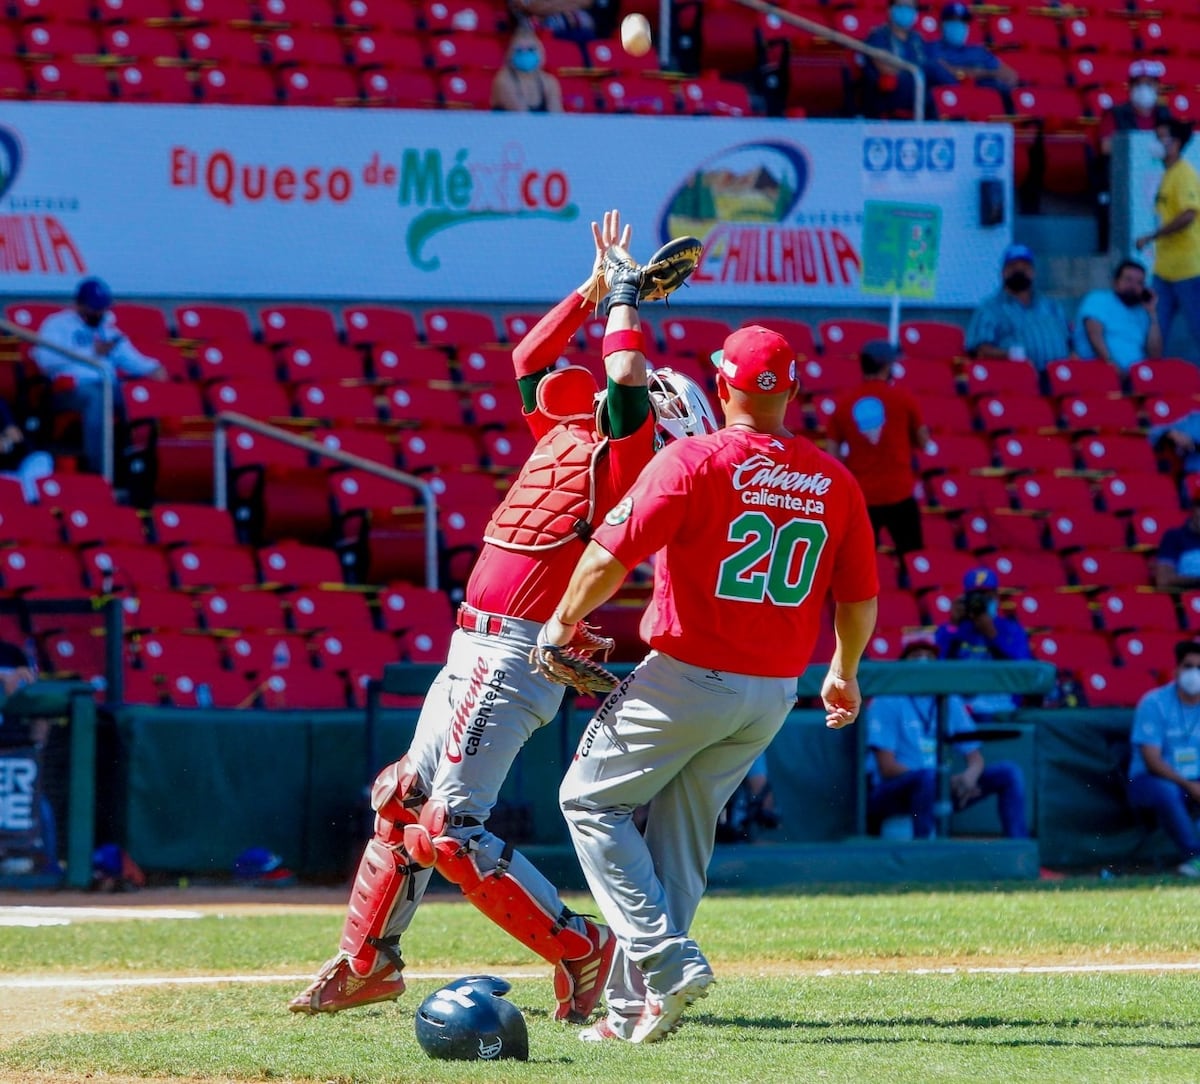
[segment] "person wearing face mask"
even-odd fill
[[[1111,208],[1111,155],[1114,134],[1119,131],[1152,130],[1172,119],[1169,107],[1159,103],[1162,80],[1166,73],[1165,65],[1159,60],[1140,59],[1132,62],[1128,70],[1129,89],[1127,101],[1115,104],[1101,114],[1098,127],[1099,151],[1093,162],[1094,174],[1093,186],[1098,228],[1097,251],[1107,252],[1109,247]]]
[[[867,731],[868,823],[874,827],[893,816],[912,815],[914,839],[933,838],[935,831],[935,801],[937,794],[937,701],[934,695],[916,696],[889,695],[873,698],[866,711]],[[1010,761],[987,765],[978,743],[955,743],[955,751],[965,759],[965,767],[949,779],[954,809],[963,810],[993,795],[997,797],[999,817],[1006,838],[1027,838],[1023,772]],[[947,696],[948,734],[965,735],[975,730],[975,724],[960,695]],[[923,636],[912,640],[903,647],[900,659],[915,663],[937,660],[940,649],[935,641]]]
[[[952,605],[950,620],[936,628],[935,639],[942,659],[974,662],[1027,660],[1032,657],[1027,633],[1016,619],[1000,614],[998,577],[994,571],[986,567],[971,569],[964,577],[963,592]],[[1020,705],[1013,696],[1001,693],[989,693],[972,696],[967,704],[975,718],[1010,714]]]
[[[1147,289],[1145,268],[1135,260],[1123,260],[1115,268],[1112,289],[1091,291],[1083,298],[1076,315],[1073,342],[1075,352],[1081,359],[1099,359],[1117,365],[1124,373],[1137,361],[1162,357],[1162,335],[1158,319],[1156,294]]]
[[[857,53],[856,59],[863,69],[862,102],[864,116],[879,118],[912,117],[915,88],[912,73]],[[869,31],[863,43],[893,54],[901,59],[928,69],[929,61],[926,43],[915,30],[918,14],[915,0],[894,0],[888,10],[888,22]],[[934,117],[936,113],[927,82],[925,109],[925,117]]]
[[[1058,301],[1041,293],[1035,286],[1035,260],[1033,251],[1024,244],[1013,244],[1006,249],[1002,258],[1002,289],[984,300],[972,315],[966,331],[965,344],[969,356],[987,359],[1029,360],[1041,371],[1049,361],[1069,356],[1071,350],[1069,324]]]
[[[124,378],[167,380],[167,374],[158,361],[141,353],[119,329],[111,309],[113,295],[107,284],[99,278],[87,277],[78,284],[74,306],[47,316],[37,331],[42,342],[33,349],[32,355],[42,374],[52,382],[54,408],[59,411],[76,412],[80,415],[83,434],[83,456],[86,467],[94,472],[101,469],[103,450],[103,380],[108,379],[114,382],[114,410],[119,416],[123,410],[119,382]],[[55,347],[61,347],[90,358],[103,366],[103,372],[63,354]]]
[[[536,33],[529,26],[521,26],[513,33],[507,52],[505,65],[496,72],[491,89],[491,105],[494,110],[515,112],[558,113],[563,111],[561,87],[556,76],[544,70],[544,48]]]
[[[1162,150],[1165,172],[1155,197],[1155,209],[1159,224],[1156,230],[1136,238],[1135,244],[1139,252],[1153,242],[1155,248],[1152,287],[1159,299],[1159,315],[1164,343],[1169,337],[1175,314],[1182,312],[1192,338],[1188,358],[1200,365],[1200,175],[1182,156],[1192,136],[1192,122],[1172,119],[1156,128]]]
[[[994,88],[1001,93],[1007,113],[1014,112],[1009,90],[1017,84],[1019,76],[1016,71],[1001,61],[984,45],[969,42],[972,13],[968,5],[959,1],[945,4],[940,13],[941,38],[929,44],[928,51],[930,60],[929,73],[933,85],[951,85],[973,80],[979,86]]]
[[[1152,813],[1183,855],[1176,871],[1186,877],[1200,878],[1200,828],[1196,827],[1200,811],[1200,641],[1186,640],[1175,644],[1175,680],[1145,694],[1135,708],[1130,738],[1132,747],[1127,795],[1131,808]]]

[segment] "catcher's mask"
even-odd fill
[[[719,427],[706,394],[696,382],[684,374],[669,368],[651,369],[647,375],[648,388],[656,416],[659,438],[677,439],[717,432]]]
[[[520,1009],[503,998],[511,989],[511,984],[500,978],[489,976],[470,976],[451,982],[426,998],[417,1010],[414,1020],[417,1041],[430,1057],[449,1060],[469,1060],[528,1059],[528,1036],[526,1023]]]

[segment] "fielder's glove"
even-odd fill
[[[615,644],[611,638],[599,636],[589,627],[580,622],[567,645],[554,645],[546,642],[544,627],[539,633],[536,646],[530,651],[529,660],[534,672],[554,683],[573,688],[581,694],[605,695],[618,685],[618,678],[590,657],[597,652],[608,653]]]
[[[639,265],[625,249],[618,245],[611,245],[605,250],[602,261],[602,271],[609,293],[605,302],[606,315],[613,305],[625,304],[637,307],[640,301],[664,299],[685,283],[697,267],[703,250],[701,240],[689,236],[674,239],[657,250],[645,265]]]

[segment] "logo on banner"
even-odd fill
[[[578,206],[572,202],[569,176],[564,168],[541,169],[528,164],[521,144],[512,142],[504,147],[499,161],[491,162],[471,160],[466,149],[459,150],[451,163],[446,161],[438,148],[408,148],[403,152],[399,174],[398,203],[403,207],[417,207],[421,209],[409,224],[405,240],[412,265],[422,271],[436,271],[441,264],[437,255],[425,255],[425,245],[436,233],[486,220],[550,219],[565,222],[578,217]]]
[[[929,138],[906,137],[894,138],[874,136],[863,139],[863,170],[871,174],[890,173],[915,174],[923,171],[935,173],[949,173],[955,170],[955,144],[953,138],[944,136]]]
[[[998,133],[981,133],[975,135],[974,148],[974,164],[979,167],[988,168],[999,168],[1005,164],[1005,144],[1002,136]]]
[[[0,125],[0,200],[5,200],[7,213],[0,213],[0,274],[57,274],[74,276],[86,272],[86,264],[72,236],[54,211],[78,210],[78,201],[71,197],[17,196],[16,188],[23,163],[22,143],[14,131]]]
[[[849,285],[857,280],[861,260],[852,242],[838,226],[855,221],[853,210],[817,211],[807,217],[812,226],[796,223],[797,209],[809,186],[812,166],[803,147],[781,142],[765,141],[733,145],[688,170],[681,184],[668,196],[658,229],[662,241],[689,235],[701,238],[705,248],[691,284],[789,285],[794,284]]]
[[[37,814],[39,789],[39,765],[35,749],[10,749],[0,759],[0,837],[15,837],[31,840],[37,835],[39,826]]]

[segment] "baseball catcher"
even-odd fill
[[[630,232],[614,210],[592,225],[595,257],[588,279],[537,323],[513,351],[514,369],[535,448],[486,527],[483,548],[467,584],[446,664],[428,691],[408,753],[379,773],[371,793],[376,826],[358,867],[338,951],[288,1008],[304,1014],[327,1013],[397,998],[405,991],[400,946],[435,869],[457,886],[474,906],[553,966],[557,1020],[583,1022],[592,1014],[608,974],[615,945],[610,929],[567,909],[555,887],[518,850],[489,831],[486,823],[511,765],[527,739],[557,714],[567,676],[575,687],[600,687],[612,677],[590,658],[612,643],[585,629],[550,670],[537,652],[537,632],[549,618],[591,533],[651,459],[660,435],[650,390],[637,306],[643,299],[664,298],[681,285],[695,267],[699,246],[673,243],[642,267],[629,254]],[[601,392],[589,370],[557,363],[597,303],[610,301],[603,348],[607,387]]]

